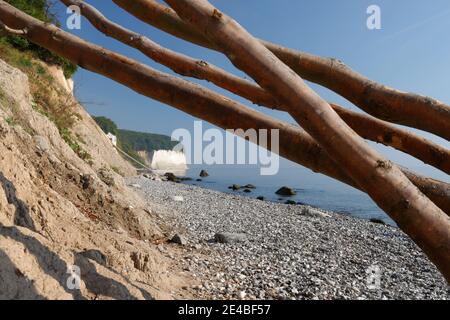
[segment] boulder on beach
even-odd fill
[[[178,234],[175,234],[170,240],[169,242],[181,245],[183,245],[183,246],[187,244],[187,243],[184,237]]]
[[[205,170],[201,170],[200,174],[198,175],[203,178],[204,178],[209,176],[208,172]]]
[[[240,233],[233,233],[225,232],[223,233],[216,233],[215,237],[214,238],[216,242],[221,243],[229,244],[236,243],[244,242],[248,240],[246,234]]]
[[[284,203],[290,205],[296,205],[298,204],[294,201],[292,200],[288,200]]]
[[[255,199],[263,201],[265,200],[265,197],[263,196],[259,196]]]
[[[291,196],[296,195],[296,191],[292,188],[284,186],[278,190],[277,189],[276,194],[286,196]]]
[[[164,176],[166,177],[168,181],[174,182],[178,182],[179,180],[179,178],[175,176],[176,175],[170,172],[166,172]]]

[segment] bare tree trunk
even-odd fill
[[[241,105],[227,98],[200,86],[154,70],[133,60],[82,40],[59,29],[52,25],[43,23],[25,14],[6,3],[0,0],[0,20],[10,27],[16,30],[27,30],[24,36],[29,40],[54,52],[91,71],[101,74],[127,86],[137,92],[173,106],[192,115],[203,119],[223,128],[262,129],[279,129],[281,140],[279,152],[284,157],[307,167],[314,171],[323,173],[355,187],[362,189],[347,176],[315,142],[312,138],[300,128],[273,119]],[[407,172],[408,177],[446,210],[450,209],[450,185]]]
[[[204,61],[191,58],[163,47],[142,35],[127,29],[120,25],[109,20],[94,7],[81,0],[59,0],[68,6],[73,5],[80,7],[82,15],[86,17],[100,32],[121,42],[137,49],[156,62],[163,64],[179,74],[210,81],[218,86],[245,98],[257,104],[280,110],[286,110],[272,96],[256,84],[242,78],[232,75],[224,70]],[[331,104],[345,122],[362,137],[392,147],[409,154],[445,172],[450,174],[450,151],[433,142],[419,136],[413,133],[372,117],[347,110],[339,106]]]
[[[304,83],[302,79],[236,22],[212,6],[205,0],[165,0],[177,13],[181,18],[197,27],[228,56],[235,66],[249,74],[260,85],[285,105],[289,112],[311,135],[346,173],[390,216],[425,252],[450,282],[450,218],[417,189],[396,166],[372,149],[349,127],[341,119],[332,108]]]
[[[415,94],[402,92],[377,83],[357,73],[336,59],[324,58],[280,46],[266,41],[260,40],[264,45],[293,70],[305,79],[324,86],[341,95],[368,113],[380,119],[395,123],[412,127],[430,132],[450,140],[450,106],[434,99]],[[180,19],[176,13],[172,10],[154,0],[111,0],[116,4],[143,21],[175,36],[208,48],[220,51],[220,49],[200,32]]]

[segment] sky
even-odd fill
[[[450,26],[450,0],[370,0],[342,0],[338,1],[320,0],[311,1],[301,0],[216,0],[210,2],[235,19],[255,36],[295,49],[322,56],[338,58],[355,70],[373,80],[400,90],[422,94],[450,103],[450,42],[448,38]],[[111,80],[84,70],[80,70],[74,75],[76,95],[91,114],[107,116],[115,121],[120,128],[165,134],[170,135],[175,129],[182,128],[192,130],[194,118],[180,111],[142,96]],[[141,22],[119,8],[111,0],[87,0],[108,18],[144,35],[164,46],[196,58],[200,58],[239,75],[244,74],[233,67],[226,57],[219,53],[180,40]],[[69,30],[74,34],[87,40],[145,63],[152,67],[165,72],[173,73],[166,68],[156,64],[136,50],[104,36],[83,19],[80,30]],[[386,147],[371,144],[392,160],[421,172],[449,182],[448,176],[423,164],[411,157]],[[205,82],[189,79],[232,97],[251,107],[283,120],[291,122],[296,122],[287,114],[254,106],[247,101]],[[381,30],[369,30],[366,24],[368,7],[374,4],[381,8]],[[308,83],[325,99],[355,110],[360,110],[341,97],[322,87]],[[419,132],[426,137],[450,149],[449,142],[427,133]],[[57,9],[60,20],[64,21],[67,16],[64,7],[58,5]]]

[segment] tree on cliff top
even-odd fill
[[[30,51],[36,54],[36,57],[48,63],[60,66],[63,70],[66,77],[69,78],[76,72],[77,66],[66,59],[57,55],[46,49],[33,43],[22,37],[14,35],[10,35],[6,36],[2,36],[8,43],[21,50],[26,51]],[[24,12],[42,21],[59,25],[59,21],[52,12],[52,2],[48,0],[7,0],[5,1]]]

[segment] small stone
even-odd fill
[[[176,175],[170,172],[166,172],[164,176],[166,177],[168,181],[175,182],[179,182],[179,178],[175,176]]]
[[[241,291],[240,293],[239,291],[239,299],[243,300],[244,299],[245,299],[247,295],[245,291]]]
[[[378,224],[386,225],[386,223],[382,220],[378,218],[372,218],[371,217],[370,222]]]
[[[326,218],[330,218],[331,216],[330,214],[323,212],[319,210],[308,207],[304,207],[302,210],[302,214],[306,216],[317,217]]]
[[[48,138],[46,138],[42,136],[37,135],[33,137],[34,140],[38,149],[44,152],[46,152],[50,150],[50,145],[47,139]]]
[[[184,201],[184,197],[182,196],[173,196],[172,199],[173,201],[178,202],[182,202]]]
[[[87,249],[83,251],[79,253],[79,254],[88,259],[90,259],[102,265],[106,265],[106,257],[101,251],[94,249]]]
[[[88,174],[83,174],[85,175],[81,175],[81,179],[80,179],[82,186],[82,188],[86,190],[87,189],[92,185],[93,179],[92,175]]]
[[[246,234],[238,233],[231,233],[225,232],[227,233],[217,233],[214,238],[216,242],[221,243],[229,244],[236,243],[245,242],[248,240]]]
[[[184,237],[178,234],[175,234],[170,240],[171,243],[180,244],[178,245],[183,245],[183,247],[187,243]]]

